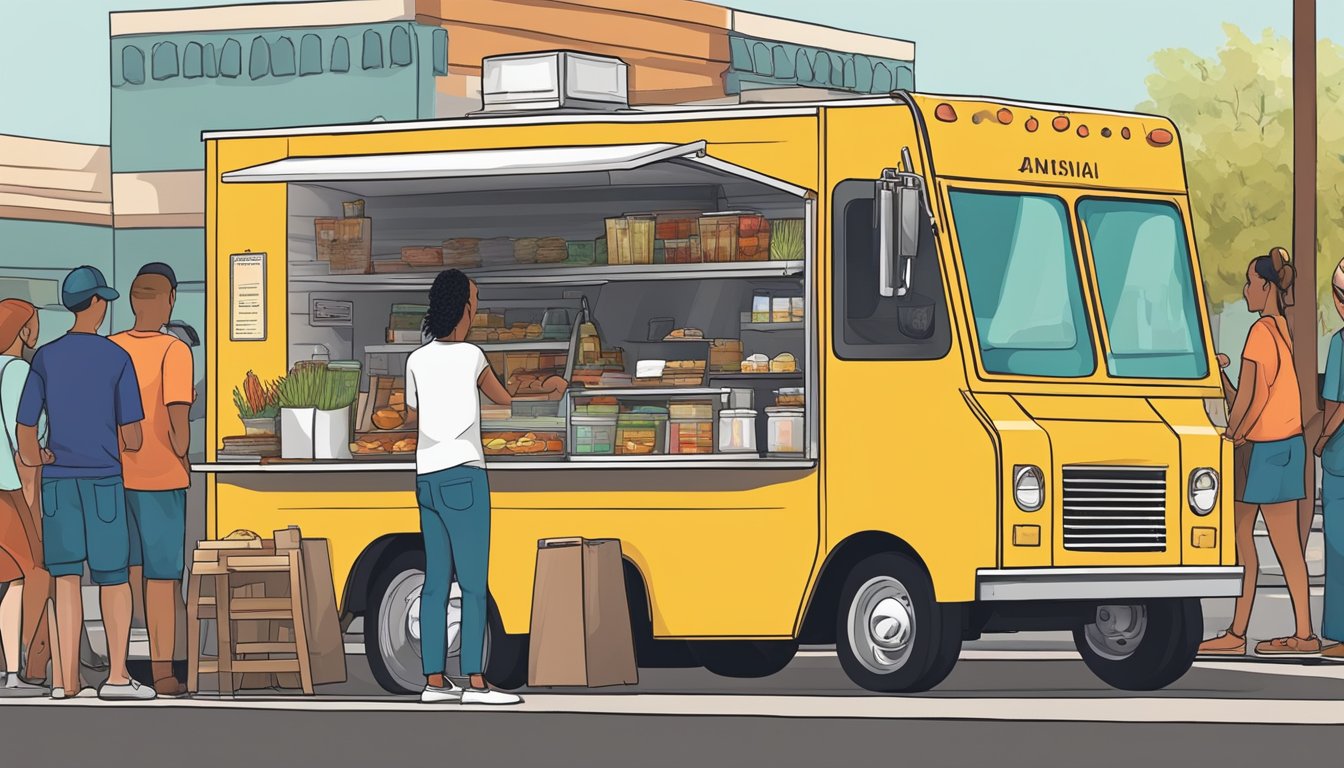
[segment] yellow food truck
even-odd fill
[[[471,335],[518,398],[512,410],[484,403],[482,424],[493,506],[487,675],[501,687],[524,685],[537,541],[571,536],[620,540],[640,665],[700,665],[725,676],[760,677],[784,668],[801,644],[834,644],[848,677],[870,691],[915,692],[937,685],[955,666],[962,643],[988,632],[1071,630],[1085,663],[1110,686],[1160,689],[1189,669],[1203,628],[1200,599],[1238,594],[1229,492],[1232,453],[1217,420],[1221,399],[1176,129],[1161,117],[1005,101],[896,92],[879,98],[723,107],[490,111],[460,119],[207,133],[208,381],[207,532],[299,526],[305,536],[327,538],[343,616],[361,619],[375,677],[391,692],[420,689],[419,602],[424,562],[414,490],[414,426],[400,396],[406,355],[420,343],[417,320],[436,272],[457,266],[477,280],[482,301]],[[251,370],[264,381],[325,360],[357,362],[361,389],[326,448],[299,459],[289,446],[311,436],[282,415],[278,439],[246,434],[232,395]],[[561,400],[525,396],[554,374],[571,382]],[[460,618],[456,596],[449,611],[451,675]]]

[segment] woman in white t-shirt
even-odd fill
[[[480,394],[482,390],[495,404],[510,405],[513,399],[492,371],[481,349],[465,341],[477,309],[477,286],[461,271],[452,269],[441,272],[433,282],[423,329],[433,340],[410,354],[406,368],[406,405],[417,412],[417,493],[426,558],[426,572],[420,612],[422,662],[427,683],[420,700],[427,703],[459,701],[468,704],[514,704],[522,701],[518,696],[488,688],[483,675],[483,649],[486,627],[490,530],[490,500],[480,431]],[[444,675],[446,648],[446,613],[454,572],[461,590],[462,609],[460,671],[469,678],[469,687],[463,691]],[[565,385],[562,379],[553,388],[561,392]]]

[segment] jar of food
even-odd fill
[[[662,413],[623,413],[618,416],[616,427],[615,454],[620,455],[646,455],[664,453],[668,418],[666,412]]]
[[[719,422],[718,451],[722,453],[757,453],[756,430],[756,411],[743,409],[729,409],[720,411]]]
[[[790,298],[790,314],[792,322],[802,322],[805,318],[805,306],[803,297],[798,296]]]
[[[772,309],[770,315],[769,322],[776,323],[789,323],[791,319],[791,300],[787,297],[773,297],[771,305]]]
[[[769,293],[764,291],[758,291],[753,294],[751,318],[751,323],[766,323],[770,322],[771,314],[771,297]]]
[[[794,388],[782,388],[775,391],[775,405],[783,407],[802,407],[804,404],[804,388],[798,387]]]
[[[766,409],[767,417],[768,452],[772,454],[800,454],[804,452],[804,439],[805,433],[803,409],[794,407],[772,407]]]

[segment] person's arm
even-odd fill
[[[169,417],[169,438],[172,449],[178,457],[185,457],[189,451],[190,441],[189,412],[194,397],[193,364],[190,348],[184,343],[175,340],[168,348],[163,364],[163,394]]]
[[[1230,360],[1225,354],[1218,354],[1216,357],[1220,370],[1220,375],[1225,399],[1229,404],[1235,401],[1237,394],[1237,389],[1226,372],[1226,368],[1230,365]]]
[[[1239,380],[1244,383],[1237,392],[1229,417],[1228,437],[1237,445],[1245,441],[1246,435],[1255,424],[1265,407],[1265,403],[1254,396],[1257,388],[1253,383],[1257,381],[1256,376],[1260,375],[1257,364],[1250,360],[1243,360],[1241,372]]]
[[[1326,445],[1344,422],[1344,404],[1331,400],[1325,400],[1324,419],[1325,421],[1322,432],[1315,445],[1313,451],[1317,457],[1322,455]]]
[[[115,400],[116,420],[119,427],[123,450],[127,452],[136,452],[143,446],[143,434],[140,422],[144,416],[138,382],[130,356],[123,351],[124,365],[116,386]]]
[[[45,408],[45,380],[39,365],[35,365],[29,372],[21,394],[17,418],[16,438],[21,462],[30,467],[38,467],[54,462],[54,457],[50,451],[41,450],[38,438],[38,426]]]
[[[499,405],[512,405],[513,397],[499,380],[492,369],[488,365],[481,372],[478,378],[478,385],[480,389],[490,400]]]

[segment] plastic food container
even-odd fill
[[[344,218],[363,218],[365,214],[365,202],[362,198],[350,201],[346,201],[342,203],[342,213]]]
[[[685,402],[683,403],[670,403],[669,408],[669,416],[673,419],[709,420],[713,418],[713,403]]]
[[[717,213],[703,215],[699,220],[699,232],[704,263],[721,263],[734,261],[737,253],[738,213]]]
[[[754,400],[755,390],[748,388],[732,388],[729,394],[729,408],[737,410],[752,410],[754,413]]]
[[[685,211],[668,211],[656,213],[656,238],[663,240],[671,240],[686,239],[698,234],[697,219],[700,211],[692,210]]]
[[[719,421],[718,450],[722,453],[757,453],[756,432],[756,411],[743,409],[720,410]]]
[[[776,406],[785,407],[801,407],[805,404],[804,393],[804,388],[799,387],[797,388],[782,388],[775,391],[775,402]]]
[[[673,454],[709,454],[714,452],[713,421],[711,417],[700,419],[671,419],[669,423],[668,442],[668,453]]]
[[[805,256],[805,228],[803,219],[776,219],[770,222],[770,241],[769,248],[771,260],[803,260]]]
[[[766,323],[770,322],[771,310],[771,298],[769,292],[760,291],[753,293],[751,316],[751,323]]]
[[[617,418],[616,414],[606,415],[580,415],[576,414],[571,416],[571,436],[570,443],[572,453],[576,455],[610,455],[614,453],[617,428]]]
[[[765,217],[758,214],[741,214],[738,219],[738,242],[735,260],[742,261],[766,261],[769,257],[771,231],[769,222]]]
[[[700,239],[697,234],[686,238],[666,239],[662,240],[663,246],[664,262],[670,264],[697,263],[702,262]]]
[[[622,413],[617,417],[615,451],[616,455],[646,455],[663,453],[666,442],[666,434],[668,419],[666,413]]]
[[[804,413],[803,408],[785,407],[766,408],[767,418],[768,452],[774,454],[800,454],[804,452]]]
[[[805,318],[805,306],[803,297],[799,296],[790,298],[790,314],[792,322],[802,322]]]
[[[606,219],[607,260],[610,265],[646,265],[653,264],[655,224],[655,217],[645,215],[641,216],[628,216]]]
[[[787,297],[774,297],[771,304],[772,308],[770,316],[770,322],[775,323],[788,323],[791,319],[791,300]]]

